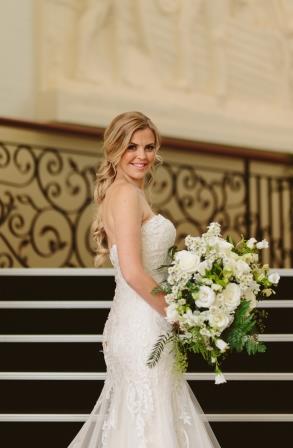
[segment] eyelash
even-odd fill
[[[131,149],[129,150],[133,149],[136,149],[136,146],[132,145],[129,145],[127,149]],[[146,148],[149,150],[154,151],[155,149],[155,147],[151,146]]]

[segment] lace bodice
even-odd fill
[[[164,273],[155,270],[156,268],[167,261],[167,249],[174,244],[176,236],[176,229],[174,225],[171,221],[160,214],[155,214],[141,225],[142,243],[142,253],[143,265],[146,271],[158,282],[163,280]],[[120,270],[118,256],[117,247],[115,243],[111,248],[110,253],[110,259],[115,269],[115,278],[116,284],[124,284],[125,282]]]

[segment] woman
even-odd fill
[[[90,415],[68,448],[221,448],[188,382],[174,368],[174,352],[166,347],[155,367],[149,368],[145,363],[159,335],[171,328],[165,317],[167,304],[162,293],[154,295],[150,291],[161,282],[166,274],[155,269],[168,261],[168,248],[175,243],[176,229],[170,220],[152,211],[144,193],[145,182],[147,177],[152,184],[154,166],[162,161],[158,152],[160,145],[160,138],[157,128],[148,117],[138,112],[126,112],[115,117],[105,131],[104,138],[105,159],[98,170],[94,198],[97,209],[96,217],[93,223],[93,233],[97,246],[96,266],[100,266],[108,253],[115,270],[116,287],[113,302],[103,333],[103,348],[107,371],[103,389]]]

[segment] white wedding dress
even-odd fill
[[[163,334],[170,328],[170,324],[127,284],[120,271],[117,247],[113,245],[110,252],[110,258],[115,270],[116,287],[112,306],[103,331],[103,348],[107,371],[103,388],[95,405],[86,421],[67,448],[220,448],[219,443],[200,405],[183,375],[174,371],[174,356],[169,342],[165,347],[158,362],[152,369],[146,365],[147,359],[159,335]],[[160,214],[156,214],[143,223],[141,228],[142,242],[142,253],[144,268],[159,283],[166,277],[166,270],[156,271],[157,267],[166,262],[168,248],[174,244],[176,236],[176,230],[172,222]]]

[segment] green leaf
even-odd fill
[[[258,352],[265,352],[266,350],[266,345],[262,342],[259,341],[252,336],[246,340],[245,348],[246,347],[247,352],[249,355],[253,355],[257,353]]]
[[[172,333],[168,333],[164,335],[160,335],[152,350],[152,351],[147,361],[147,366],[151,368],[155,366],[158,361],[165,346],[174,337]]]

